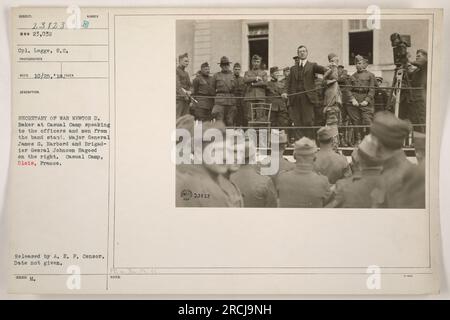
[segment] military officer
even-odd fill
[[[338,65],[338,84],[341,91],[341,95],[342,103],[340,106],[341,120],[341,124],[345,126],[349,124],[349,118],[347,110],[348,102],[348,96],[349,96],[348,92],[349,88],[345,86],[350,84],[350,77],[348,74],[348,72],[343,65]],[[345,147],[349,145],[348,136],[348,130],[346,127],[343,131],[339,132],[339,141],[340,139],[339,145]]]
[[[236,84],[235,77],[230,69],[230,60],[225,56],[223,56],[219,63],[221,71],[215,74],[214,75],[212,81],[212,87],[216,94],[214,105],[212,111],[212,118],[216,120],[223,120],[227,126],[233,126],[237,112],[234,94]]]
[[[271,114],[270,119],[272,127],[286,127],[290,124],[288,111],[286,103],[288,100],[281,97],[285,89],[283,84],[279,80],[280,76],[278,67],[275,66],[270,69],[271,80],[267,82],[266,90],[267,102],[272,104],[271,110]]]
[[[383,160],[382,178],[385,185],[386,196],[385,201],[386,207],[391,208],[414,208],[423,202],[410,201],[410,193],[415,191],[405,186],[414,186],[418,183],[409,183],[413,180],[419,179],[415,173],[420,174],[421,170],[416,170],[418,167],[408,160],[402,147],[412,128],[410,122],[397,118],[393,113],[386,111],[381,111],[376,114],[371,128],[371,135],[377,145],[377,152]],[[419,196],[425,198],[424,188],[423,193]],[[423,179],[423,185],[426,181]]]
[[[225,162],[227,152],[236,152],[231,146],[225,145],[224,155],[223,163],[208,163],[204,160],[202,164],[185,164],[177,165],[176,170],[176,203],[177,207],[243,207],[242,195],[236,185],[227,178],[229,175],[229,167]],[[223,133],[226,127],[222,121],[206,122],[202,124],[203,133],[211,129],[217,129]],[[216,141],[212,142],[203,140],[203,134],[201,144],[203,152],[207,145],[214,150],[218,150],[224,147],[223,141]],[[190,132],[194,130],[193,117],[178,123],[178,128],[184,127]]]
[[[185,70],[189,64],[188,54],[184,53],[178,57],[179,64],[176,70],[176,118],[178,118],[189,113],[189,108],[191,91],[191,87],[192,87],[190,78],[188,72]]]
[[[287,83],[290,73],[290,66],[289,68],[288,66],[283,69],[283,74],[284,78],[280,81],[281,86],[282,84],[283,92],[286,92],[287,89],[286,88]],[[286,105],[289,113],[289,106],[290,108],[289,100],[290,99],[286,99]],[[289,126],[293,124],[292,123],[290,119],[289,120]]]
[[[404,183],[403,187],[404,191],[402,194],[403,198],[402,199],[403,203],[406,203],[408,208],[425,208],[426,201],[425,196],[425,181],[426,177],[425,162],[419,162],[418,165],[414,165],[405,175],[409,178]]]
[[[278,173],[275,175],[271,176],[273,180],[275,185],[277,184],[277,181],[280,174],[291,170],[295,168],[296,167],[295,163],[288,160],[284,157],[284,153],[288,144],[288,137],[284,130],[280,130],[278,134],[279,134],[279,154],[278,152],[279,162],[278,160],[279,168]]]
[[[268,79],[267,74],[261,67],[262,58],[258,55],[253,55],[251,61],[251,70],[245,72],[244,77],[244,81],[246,85],[245,100],[245,111],[244,111],[247,116],[247,121],[250,121],[252,118],[251,103],[265,103],[266,92],[265,91]],[[258,114],[254,114],[256,120],[262,120],[263,115]]]
[[[406,175],[412,177],[405,183],[404,188],[409,191],[404,193],[405,197],[405,202],[409,204],[410,207],[415,208],[425,208],[425,161],[426,134],[416,131],[415,130],[413,134],[414,140],[414,145],[417,162],[417,166],[412,167]]]
[[[287,65],[287,67],[283,68],[283,74],[284,78],[283,81],[287,81],[285,80],[289,77],[290,73],[290,69]]]
[[[374,113],[375,78],[374,74],[367,70],[368,60],[360,55],[355,56],[355,62],[357,71],[349,78],[349,83],[352,87],[347,91],[349,104],[348,104],[347,109],[350,119],[353,125],[371,125]],[[365,130],[357,130],[357,139],[359,142],[362,138],[362,135],[365,134]]]
[[[408,96],[408,98],[401,104],[399,112],[399,117],[403,119],[409,119],[414,124],[420,124],[424,125],[426,122],[426,108],[427,74],[427,51],[423,49],[419,49],[416,53],[416,60],[410,64],[415,68],[408,68],[408,76],[410,79],[410,86],[416,88],[420,88],[422,89],[409,90],[402,90],[406,92],[401,94]],[[416,127],[416,130],[425,133],[425,126]]]
[[[279,130],[273,129],[272,133],[278,136],[278,155],[277,153],[278,159],[278,169],[276,174],[270,175],[276,187],[278,176],[282,173],[291,170],[295,168],[295,163],[290,161],[284,157],[284,153],[288,144],[288,137],[284,130]],[[269,167],[276,153],[272,148],[272,152],[270,156],[265,158],[261,163],[261,167],[265,166]]]
[[[243,203],[242,196],[238,188],[230,180],[226,178],[220,166],[214,166],[195,164],[183,164],[177,165],[176,176],[176,203],[177,207],[242,207]]]
[[[345,122],[347,117],[347,111],[345,106],[347,105],[348,101],[348,95],[347,91],[350,90],[345,86],[350,83],[350,77],[347,72],[347,71],[343,65],[339,65],[338,68],[338,81],[337,81],[340,88],[342,95],[341,99],[342,97],[341,116],[342,122]]]
[[[271,178],[260,174],[256,165],[255,166],[256,147],[251,139],[246,139],[245,144],[245,164],[241,165],[237,171],[231,174],[230,179],[239,189],[243,198],[244,207],[277,207],[277,198],[276,191]]]
[[[411,77],[411,87],[421,87],[421,90],[416,90],[412,95],[412,109],[409,113],[411,122],[414,123],[426,124],[425,114],[426,115],[425,107],[426,103],[427,79],[427,67],[428,63],[427,52],[425,49],[419,49],[416,53],[416,59],[413,63],[417,68],[412,72]],[[425,131],[425,127],[419,127],[422,129],[420,131],[424,133]]]
[[[377,112],[386,110],[388,105],[389,100],[389,96],[387,90],[382,88],[383,82],[383,78],[381,77],[376,77],[376,86],[379,87],[375,90],[374,103],[374,109],[375,113]]]
[[[333,207],[332,200],[334,200],[336,194],[339,190],[343,190],[348,184],[352,183],[354,179],[352,178],[360,177],[361,175],[361,171],[359,163],[358,149],[356,148],[352,151],[351,157],[351,161],[349,165],[352,175],[336,181],[335,185],[333,185],[331,189],[333,194],[332,196],[329,204],[327,204],[327,207]]]
[[[193,81],[193,94],[198,102],[194,108],[194,114],[196,120],[207,121],[211,120],[211,112],[213,105],[214,99],[210,97],[216,95],[211,85],[212,79],[210,75],[210,65],[206,62],[201,65],[201,69],[198,75]]]
[[[237,98],[236,103],[237,112],[235,121],[237,126],[247,126],[248,122],[247,120],[247,116],[244,112],[244,102],[242,98],[244,96],[246,87],[244,79],[241,75],[241,67],[240,63],[235,63],[233,67],[233,73],[235,81],[234,94]]]
[[[326,176],[322,176],[314,171],[313,164],[317,148],[313,140],[304,137],[294,143],[294,156],[296,160],[296,167],[290,171],[284,172],[279,175],[276,188],[279,196],[279,207],[297,207],[301,208],[308,207],[322,207],[328,202],[331,195],[330,185]]]
[[[337,180],[347,177],[351,176],[351,171],[348,163],[345,157],[334,150],[332,144],[332,140],[334,135],[333,131],[331,127],[323,127],[318,130],[317,135],[320,145],[320,150],[317,152],[315,161],[314,162],[314,170],[319,173],[327,177],[330,183],[331,184],[335,184]]]
[[[335,193],[335,199],[326,206],[328,207],[353,208],[374,208],[383,207],[385,196],[383,182],[381,178],[382,160],[377,154],[377,148],[370,135],[367,135],[359,145],[357,151],[359,165],[361,169],[360,173],[350,178],[344,183],[338,184]]]

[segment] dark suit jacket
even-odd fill
[[[303,72],[304,90],[310,90],[315,89],[315,74],[324,74],[327,70],[325,67],[321,66],[314,62],[307,61],[303,68]],[[300,65],[295,65],[290,68],[290,74],[287,80],[286,85],[286,92],[289,94],[295,93],[301,91],[299,88],[300,70]],[[306,93],[311,103],[317,104],[318,102],[317,91],[312,91],[307,93]]]

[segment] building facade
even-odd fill
[[[370,64],[369,69],[377,76],[382,76],[389,85],[394,73],[393,55],[390,39],[392,32],[410,36],[411,46],[408,50],[413,60],[417,49],[422,48],[427,50],[429,46],[428,35],[428,20],[381,20],[379,29],[369,29],[366,24],[366,20],[195,20],[177,20],[176,45],[177,55],[186,52],[190,55],[191,62],[187,71],[192,76],[200,69],[200,65],[206,61],[210,63],[212,72],[217,72],[219,68],[218,63],[221,56],[228,56],[233,63],[237,62],[241,63],[243,71],[248,70],[251,56],[256,53],[263,57],[263,63],[267,69],[273,66],[283,67],[293,65],[297,47],[302,44],[308,48],[309,54],[308,59],[323,65],[328,65],[327,55],[332,52],[340,56],[340,63],[344,65],[351,75],[355,70],[353,57],[360,54],[368,57]]]

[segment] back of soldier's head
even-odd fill
[[[332,128],[328,126],[324,126],[326,127],[321,127],[317,132],[317,136],[320,146],[330,145],[332,142],[333,137],[334,133]]]
[[[359,163],[360,168],[363,169],[378,167],[381,167],[382,163],[382,158],[378,155],[377,145],[371,135],[366,135],[362,141],[359,145],[357,151],[357,156]]]
[[[317,147],[315,142],[306,137],[304,137],[295,142],[294,147],[294,156],[298,164],[299,163],[311,163],[314,161],[315,155],[317,151]]]
[[[396,150],[402,148],[406,139],[411,131],[412,127],[409,121],[400,119],[391,112],[387,111],[383,111],[376,113],[370,130],[372,136],[374,136],[384,149],[389,150]]]

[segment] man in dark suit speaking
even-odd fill
[[[315,83],[315,74],[324,74],[327,69],[314,62],[307,61],[308,51],[304,45],[300,45],[297,49],[299,64],[291,67],[289,76],[286,83],[286,92],[282,95],[286,99],[288,94],[295,94],[290,96],[290,115],[295,127],[296,126],[314,126],[314,108],[318,103],[317,91],[310,91],[316,88]],[[304,134],[310,138],[314,139],[314,130],[304,130]],[[301,137],[301,133],[296,130],[295,135],[296,140]],[[304,94],[296,94],[303,91],[309,91]]]

